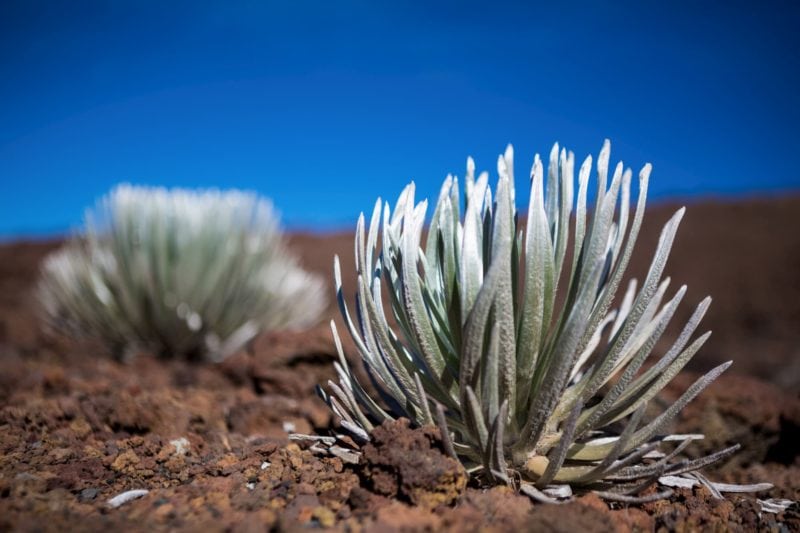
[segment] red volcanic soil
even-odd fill
[[[403,421],[380,428],[356,465],[312,450],[309,442],[290,443],[287,431],[331,435],[335,422],[314,392],[315,385],[333,377],[334,346],[326,324],[304,332],[263,334],[249,351],[218,365],[159,359],[145,353],[126,364],[110,359],[98,345],[47,336],[40,329],[31,292],[42,257],[59,246],[58,242],[13,242],[0,246],[0,530],[96,530],[114,528],[150,530],[295,530],[308,527],[358,531],[477,530],[627,531],[636,530],[800,530],[800,510],[796,504],[780,514],[763,513],[752,494],[713,500],[705,489],[680,489],[671,500],[637,506],[610,505],[590,494],[562,506],[536,504],[506,488],[484,489],[469,481],[460,466],[442,453],[438,433],[430,428],[409,429]],[[734,367],[685,409],[674,429],[681,432],[703,431],[709,437],[689,453],[698,454],[739,441],[744,448],[728,462],[707,472],[712,479],[733,482],[771,481],[777,487],[759,498],[800,498],[800,227],[800,197],[740,202],[707,202],[690,204],[667,269],[675,288],[686,282],[690,289],[675,324],[688,317],[693,306],[709,293],[715,299],[704,323],[714,333],[689,370],[664,392],[667,397],[680,393],[699,372],[730,358]],[[293,235],[289,241],[307,267],[330,277],[333,253],[341,255],[346,287],[353,288],[351,235]],[[674,209],[662,204],[649,211],[631,271],[640,277],[647,267],[661,226]],[[106,501],[130,489],[147,489],[149,494],[113,509]]]

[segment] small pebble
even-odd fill
[[[96,488],[86,488],[81,491],[79,495],[79,501],[84,502],[94,500],[100,491]]]
[[[181,437],[181,438],[169,441],[171,442],[169,443],[175,447],[175,453],[180,456],[185,456],[190,446],[190,442],[185,437]]]

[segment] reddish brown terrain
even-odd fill
[[[705,489],[680,489],[670,500],[638,506],[610,505],[590,494],[562,506],[536,504],[506,488],[485,489],[468,480],[461,467],[442,453],[437,431],[427,428],[411,431],[403,421],[378,429],[357,465],[313,451],[308,442],[290,443],[287,431],[330,435],[335,423],[313,388],[333,376],[333,343],[326,324],[305,332],[262,335],[249,350],[218,365],[159,359],[145,353],[127,363],[112,360],[98,345],[48,336],[39,328],[32,291],[40,261],[59,242],[17,242],[0,245],[0,530],[133,530],[250,531],[318,528],[361,531],[481,530],[492,531],[589,531],[800,530],[800,509],[797,504],[778,514],[762,512],[754,495],[734,495],[715,501]],[[706,433],[708,438],[689,452],[694,455],[739,441],[744,448],[729,461],[706,472],[714,480],[736,482],[770,481],[776,488],[758,498],[800,499],[800,226],[800,196],[743,202],[706,202],[690,205],[667,270],[674,283],[690,286],[682,318],[688,318],[692,306],[709,293],[715,298],[704,325],[715,332],[687,372],[667,390],[666,396],[679,394],[698,372],[726,359],[735,360],[732,369],[687,407],[674,430]],[[294,235],[290,242],[308,267],[330,277],[333,253],[341,254],[347,286],[352,287],[352,247],[350,235]],[[631,271],[640,275],[646,268],[660,228],[673,208],[663,205],[651,208]],[[111,509],[107,501],[130,488],[150,490],[145,496]]]

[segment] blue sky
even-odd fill
[[[795,162],[800,146],[800,9],[795,2],[726,2],[713,6],[695,2],[548,3],[541,5],[488,2],[283,2],[7,1],[0,3],[0,237],[64,233],[79,226],[84,208],[118,182],[197,187],[246,188],[272,197],[290,228],[346,228],[380,196],[393,200],[407,181],[414,179],[423,195],[434,195],[447,171],[462,175],[466,155],[474,155],[479,168],[494,171],[496,158],[509,141],[515,144],[518,169],[527,169],[535,152],[547,153],[554,140],[564,143],[579,159],[598,150],[605,136],[612,140],[612,156],[638,169],[647,160],[655,164],[650,194],[659,198],[776,193],[800,188],[800,177]],[[524,189],[526,181],[518,171],[518,186]]]

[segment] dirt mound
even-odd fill
[[[461,464],[444,453],[438,428],[426,427],[413,431],[409,431],[409,421],[405,418],[392,422],[387,422],[375,429],[371,436],[371,442],[364,446],[362,453],[363,463],[362,476],[370,490],[380,495],[397,498],[427,509],[432,509],[441,505],[448,505],[456,501],[467,486],[467,474]]]

